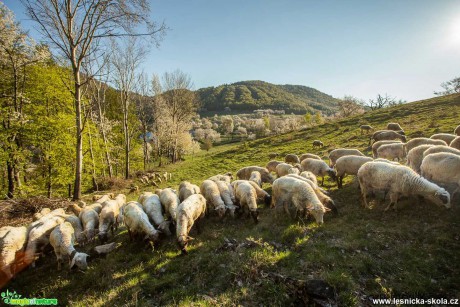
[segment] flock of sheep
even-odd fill
[[[330,165],[314,154],[308,153],[299,156],[292,154],[285,155],[285,162],[272,160],[265,167],[255,166],[244,167],[236,172],[236,181],[231,173],[216,175],[205,180],[198,186],[186,181],[181,182],[177,190],[171,188],[157,189],[153,192],[143,192],[136,201],[126,202],[126,195],[101,194],[93,198],[94,203],[87,205],[83,202],[71,204],[68,209],[73,213],[68,215],[63,208],[52,211],[46,208],[34,215],[34,221],[26,227],[0,227],[0,268],[4,279],[9,280],[21,269],[29,265],[33,267],[37,258],[48,244],[53,246],[60,270],[62,261],[67,260],[71,268],[75,266],[85,271],[88,254],[76,251],[75,244],[84,245],[98,238],[102,244],[106,242],[122,222],[127,228],[131,240],[137,237],[155,244],[163,235],[170,236],[174,229],[179,249],[186,255],[188,242],[193,239],[188,235],[195,224],[199,234],[203,218],[207,215],[215,215],[222,219],[226,214],[233,217],[245,214],[252,217],[255,223],[259,221],[258,202],[263,201],[277,212],[284,210],[290,217],[304,217],[310,213],[318,224],[322,224],[324,214],[329,211],[337,213],[334,202],[318,184],[317,177],[321,177],[321,185],[325,184],[324,177],[328,176],[337,182],[338,188],[342,187],[343,176],[357,175],[364,204],[368,208],[367,196],[379,191],[390,197],[390,204],[385,210],[396,205],[401,196],[421,197],[450,209],[451,199],[460,189],[460,125],[455,129],[454,134],[440,133],[427,138],[415,138],[407,141],[403,130],[398,124],[389,123],[386,130],[375,131],[371,137],[373,157],[368,157],[356,149],[343,148],[332,150],[329,154]],[[272,196],[261,188],[264,182],[272,185]],[[368,132],[373,128],[364,124],[360,130]],[[314,140],[314,146],[323,147],[322,141]],[[394,161],[407,159],[406,166]],[[271,159],[278,155],[270,154]],[[276,178],[271,173],[276,173]]]

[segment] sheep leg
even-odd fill
[[[364,206],[365,208],[369,208],[368,202],[367,199],[367,192],[364,186],[363,188],[362,186],[361,191],[362,197],[364,202]]]
[[[322,176],[322,179],[321,186],[324,186],[324,176]]]
[[[127,228],[130,239],[130,241],[133,241],[133,236],[129,228]]]

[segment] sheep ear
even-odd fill
[[[70,269],[72,269],[75,264],[75,261],[76,257],[72,257],[74,258],[70,261]]]

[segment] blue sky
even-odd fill
[[[387,0],[287,1],[255,0],[235,1],[211,0],[163,0],[152,2],[152,17],[156,20],[164,20],[171,29],[158,49],[152,48],[143,70],[149,73],[161,73],[178,69],[190,74],[197,88],[212,86],[246,80],[261,80],[278,84],[296,84],[309,86],[337,97],[352,95],[366,100],[385,93],[409,101],[432,97],[434,91],[440,89],[439,84],[460,75],[460,0]],[[13,11],[27,30],[34,25],[25,18],[21,4],[16,0],[6,0],[5,4]]]

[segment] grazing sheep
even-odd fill
[[[420,137],[418,138],[416,138],[412,139],[405,144],[406,152],[409,152],[411,149],[420,145],[447,145],[447,143],[441,140],[432,139],[428,138]]]
[[[191,182],[186,181],[182,181],[179,186],[179,198],[180,202],[184,201],[185,199],[194,194],[199,194],[200,192],[200,188],[196,185],[189,183]],[[221,180],[217,180],[216,182],[219,181]]]
[[[370,157],[356,156],[341,156],[336,162],[335,169],[336,167],[336,173],[338,188],[342,188],[343,182],[343,178],[347,175],[357,175],[359,169],[364,163],[369,162],[374,160]]]
[[[94,239],[99,222],[99,216],[97,212],[92,208],[87,206],[81,209],[77,204],[71,204],[68,208],[72,211],[79,217],[82,223],[84,231],[83,232],[86,237],[86,242],[90,242]]]
[[[306,159],[306,158],[310,158],[320,160],[322,160],[321,157],[320,157],[317,155],[309,153],[305,153],[307,154],[302,154],[300,158],[300,161],[302,161]]]
[[[75,215],[69,215],[69,216],[65,218],[65,221],[70,223],[72,226],[74,230],[76,241],[81,244],[83,244],[85,241],[85,234],[83,231],[83,226],[80,219]]]
[[[402,165],[398,162],[394,161],[392,161],[382,158],[378,158],[374,159],[374,162],[380,162],[396,165]]]
[[[144,199],[141,204],[144,211],[150,219],[150,220],[158,229],[160,231],[168,236],[172,234],[169,228],[171,224],[171,221],[166,221],[163,216],[163,211],[160,199],[158,195],[154,194]]]
[[[177,212],[177,207],[181,201],[176,193],[176,191],[170,188],[166,188],[166,189],[161,190],[159,197],[162,205],[165,211],[166,216],[170,218],[174,224],[176,222]]]
[[[54,249],[58,264],[58,270],[60,270],[62,261],[65,256],[69,259],[70,270],[75,264],[81,270],[87,270],[87,264],[86,260],[89,255],[85,253],[81,253],[76,251],[74,247],[75,237],[74,230],[72,226],[69,222],[64,222],[53,229],[50,235],[50,239],[49,240]]]
[[[300,164],[293,166],[290,164],[284,163],[280,163],[276,168],[277,177],[279,178],[288,174],[299,174],[300,172],[301,167]]]
[[[273,184],[273,188],[272,207],[278,208],[283,207],[286,213],[292,217],[289,208],[290,204],[296,211],[296,216],[300,211],[300,216],[305,216],[307,212],[311,212],[318,224],[323,224],[323,217],[325,212],[329,211],[321,202],[317,197],[315,192],[309,183],[299,179],[290,177],[282,177],[275,180]]]
[[[239,180],[236,184],[233,182],[235,193],[236,201],[241,205],[239,206],[244,210],[246,207],[249,211],[250,216],[251,215],[253,219],[256,224],[258,223],[257,198],[257,193],[255,188],[249,181]]]
[[[268,155],[269,159],[274,159],[279,156],[281,155],[278,153],[269,153]]]
[[[384,210],[388,210],[393,205],[396,209],[396,205],[400,196],[421,196],[437,204],[442,204],[447,208],[451,208],[449,193],[444,189],[420,176],[408,166],[397,165],[381,162],[367,162],[358,170],[358,178],[360,185],[361,191],[365,206],[368,207],[367,194],[380,190],[390,194],[390,205]]]
[[[179,247],[183,254],[187,254],[186,248],[189,241],[193,239],[189,235],[192,226],[196,223],[196,225],[198,232],[201,232],[201,223],[204,218],[206,210],[206,199],[200,194],[194,194],[189,197],[179,205],[178,210],[178,216],[177,220],[176,229],[177,240]]]
[[[460,125],[455,128],[454,133],[455,134],[458,136],[460,136]]]
[[[35,221],[36,221],[46,215],[50,213],[52,211],[48,208],[44,208],[42,209],[41,210],[41,211],[34,214],[32,220]]]
[[[299,157],[297,155],[293,154],[287,154],[285,157],[285,162],[288,163],[293,163],[295,164],[300,163]]]
[[[146,213],[142,210],[142,205],[134,201],[130,201],[122,207],[122,212],[123,220],[127,228],[130,240],[133,240],[135,235],[139,234],[141,235],[145,235],[144,240],[147,240],[153,243],[157,242],[159,237],[159,232],[152,226]]]
[[[423,157],[427,156],[429,154],[441,152],[448,152],[453,154],[460,155],[460,150],[453,148],[449,146],[437,145],[431,145],[431,148],[430,148],[423,152]],[[421,164],[421,161],[420,162]]]
[[[254,182],[259,186],[261,187],[262,185],[262,181],[260,173],[257,171],[253,171],[250,176],[249,181],[253,181]]]
[[[271,196],[264,190],[255,183],[251,181],[245,180],[236,180],[231,183],[234,191],[236,190],[237,186],[241,183],[248,183],[252,185],[255,190],[257,198],[257,199],[262,200],[263,200],[266,205],[270,204],[271,198]]]
[[[330,167],[333,167],[335,164],[337,159],[343,156],[365,156],[362,152],[357,149],[341,148],[333,150],[329,153]]]
[[[399,160],[397,161],[403,160],[406,155],[404,144],[400,143],[396,143],[392,144],[384,144],[379,147],[377,151],[377,157],[381,158],[385,158],[389,160],[394,160],[395,158]]]
[[[137,201],[142,204],[145,200],[146,199],[154,194],[151,192],[144,192],[140,194]]]
[[[457,136],[449,145],[450,147],[460,150],[460,136]]]
[[[378,141],[373,144],[372,147],[373,158],[377,158],[377,151],[379,147],[385,144],[389,144],[400,143],[402,142],[399,140],[384,140],[382,141]]]
[[[276,166],[284,162],[273,160],[272,160],[267,163],[266,168],[269,172],[276,172]]]
[[[375,144],[375,142],[385,140],[393,140],[398,139],[402,141],[402,142],[406,142],[406,137],[398,132],[397,131],[387,130],[382,130],[380,131],[374,132],[369,141],[369,145],[371,145],[373,140]]]
[[[257,166],[249,166],[247,167],[241,168],[236,174],[237,178],[240,179],[245,180],[249,180],[250,176],[253,171],[257,171],[261,174],[262,182],[264,182],[272,184],[274,179],[271,175],[269,171],[265,168]]]
[[[333,213],[337,215],[338,211],[333,200],[326,194],[324,192],[318,185],[311,180],[301,176],[293,174],[290,174],[286,177],[290,177],[307,182],[313,189],[316,195],[323,205],[332,210]]]
[[[457,136],[453,134],[443,133],[437,133],[439,134],[434,134],[429,138],[432,139],[437,139],[442,140],[446,142],[446,144],[450,144],[456,137]]]
[[[317,181],[316,175],[309,171],[304,171],[299,174],[300,176],[310,180],[317,185],[318,184]]]
[[[389,123],[388,122],[386,130],[387,129],[388,130],[399,131],[403,131],[402,127],[397,123]]]
[[[361,132],[361,136],[365,130],[366,134],[369,134],[369,132],[375,129],[371,126],[369,125],[362,125],[360,126]]]
[[[322,180],[321,185],[324,185],[324,176],[328,175],[333,179],[335,180],[336,176],[335,175],[335,171],[327,165],[324,161],[308,158],[304,160],[303,160],[301,164],[302,167],[302,171],[308,171],[312,172],[315,176],[321,176]]]
[[[17,265],[23,259],[17,259],[16,255],[22,255],[26,247],[28,231],[26,227],[18,227],[7,226],[0,228],[0,271],[3,272],[8,280],[12,278],[17,272]]]
[[[107,241],[108,237],[108,231],[110,228],[113,237],[114,231],[118,229],[120,208],[123,206],[126,201],[126,196],[123,194],[118,194],[114,200],[109,200],[104,202],[104,206],[99,217],[99,240],[103,243]]]
[[[435,153],[427,155],[423,160],[420,167],[422,176],[429,180],[441,185],[445,185],[447,186],[451,185],[456,186],[451,195],[453,199],[456,193],[460,191],[460,156],[452,153],[446,153],[442,152],[440,153]]]
[[[231,184],[223,181],[219,181],[217,182],[216,182],[220,195],[224,203],[226,208],[230,213],[231,217],[234,217],[235,210],[237,209],[237,206],[235,206],[236,199],[235,197],[233,188]]]
[[[323,141],[322,143],[320,140],[314,140],[312,144],[314,149],[316,147],[322,148],[320,147],[324,147]],[[300,163],[299,161],[298,163]]]
[[[423,158],[423,153],[428,149],[436,145],[421,145],[416,147],[415,147],[410,150],[407,155],[407,160],[406,165],[413,169],[416,173],[420,174],[420,166],[422,162]]]
[[[208,180],[217,181],[224,181],[228,183],[229,183],[234,179],[232,173],[230,172],[228,172],[222,175],[221,174],[213,176],[208,178]]]
[[[51,216],[43,220],[40,219],[41,222],[30,229],[28,236],[28,240],[25,252],[24,261],[28,266],[29,263],[33,267],[35,267],[35,262],[37,255],[37,251],[43,252],[44,249],[49,242],[49,235],[54,228],[56,226],[60,224],[64,221],[64,218],[60,216]]]
[[[216,210],[219,217],[223,217],[225,213],[226,209],[225,204],[221,197],[219,189],[215,181],[209,180],[204,180],[200,187],[201,194],[205,197],[207,203],[207,207],[208,213],[212,209]]]

